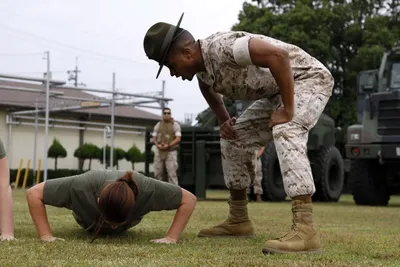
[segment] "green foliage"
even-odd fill
[[[134,164],[139,162],[143,162],[145,161],[145,157],[144,155],[136,145],[132,145],[132,147],[127,151],[125,155],[125,159],[130,162],[131,162],[132,166],[133,171],[134,169]]]
[[[60,158],[64,158],[67,156],[67,152],[63,146],[61,144],[55,137],[52,144],[49,148],[48,151],[48,157],[50,158],[54,158],[55,160],[55,165],[54,169],[57,170],[57,159]]]
[[[118,161],[124,159],[125,157],[126,152],[121,148],[117,147],[114,147],[113,152],[113,166],[117,166],[117,170],[119,168],[118,163]],[[110,162],[111,148],[108,144],[106,147],[106,165],[109,166],[110,166]],[[104,163],[103,159],[104,151],[104,146],[103,146],[100,151],[100,161],[103,165]]]
[[[101,155],[101,151],[100,148],[93,144],[89,143],[84,143],[84,144],[77,148],[74,153],[74,157],[79,158],[77,159],[87,160],[88,158],[89,162],[88,168],[89,170],[91,169],[91,165],[92,159],[100,159]]]
[[[243,8],[239,15],[239,22],[231,29],[263,34],[290,43],[297,45],[322,62],[332,72],[337,87],[343,89],[343,95],[340,99],[332,97],[325,111],[329,115],[335,119],[337,125],[345,128],[349,125],[356,122],[356,78],[359,71],[378,68],[384,51],[394,45],[396,41],[400,39],[399,0],[385,1],[381,0],[369,1],[359,1],[293,0],[271,0],[267,1],[259,0],[243,4]]]

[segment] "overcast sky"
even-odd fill
[[[148,28],[155,23],[161,21],[176,24],[183,11],[185,13],[181,26],[191,31],[195,38],[204,38],[217,31],[227,31],[238,21],[238,15],[245,0],[153,0],[149,1],[129,0],[37,0],[33,1],[23,0],[0,0],[0,30],[1,34],[0,51],[0,73],[39,77],[46,71],[46,62],[43,58],[45,51],[50,50],[51,68],[55,79],[68,80],[67,70],[75,68],[75,58],[78,57],[78,64],[80,71],[79,82],[85,83],[87,87],[111,90],[112,72],[116,72],[116,86],[121,91],[137,93],[160,91],[162,84],[162,80],[166,80],[166,97],[175,99],[170,104],[175,118],[183,121],[185,113],[191,113],[195,116],[208,106],[197,87],[197,78],[190,82],[170,77],[168,68],[164,68],[158,80],[155,79],[158,66],[156,62],[148,60],[143,51],[143,38]],[[161,111],[152,109],[147,111],[158,113]]]

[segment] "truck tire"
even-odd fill
[[[313,197],[313,201],[333,202],[337,202],[340,198],[343,190],[344,182],[344,164],[343,159],[339,150],[334,146],[328,147],[323,147],[312,156],[311,161],[311,165],[315,183],[316,191]]]
[[[262,183],[263,193],[262,198],[266,201],[284,201],[286,197],[286,193],[284,187],[279,162],[276,151],[274,142],[272,140],[265,148],[264,152],[262,156],[262,172],[263,176]]]
[[[384,176],[380,179],[379,175],[386,176],[382,170],[379,165],[376,161],[368,160],[353,160],[351,164],[351,168],[349,174],[349,180],[352,185],[352,192],[354,201],[357,205],[384,206],[388,205],[389,200],[390,196],[388,189],[386,186]]]

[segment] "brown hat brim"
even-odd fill
[[[184,13],[183,12],[176,26],[170,28],[164,40],[162,47],[163,54],[162,58],[159,63],[160,66],[158,71],[157,74],[156,79],[158,78],[164,65],[165,60],[168,53],[169,52],[172,41],[178,30],[184,15]]]

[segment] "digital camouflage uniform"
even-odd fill
[[[234,140],[221,139],[222,162],[225,182],[227,187],[232,190],[240,190],[247,189],[254,180],[257,160],[254,151],[274,140],[277,152],[286,193],[292,198],[303,195],[311,195],[316,191],[307,154],[307,143],[309,130],[315,126],[331,95],[334,83],[333,77],[323,64],[298,47],[266,36],[240,32],[218,32],[205,39],[199,40],[206,71],[197,74],[197,78],[209,86],[217,93],[229,98],[240,100],[256,100],[238,119],[234,126],[238,138]],[[272,113],[283,105],[281,100],[279,88],[269,69],[252,65],[249,54],[248,45],[250,38],[260,38],[288,52],[294,78],[294,116],[290,122],[277,125],[271,131],[268,126]],[[319,236],[312,226],[312,204],[307,201],[293,200],[294,230],[288,235],[280,239],[267,241],[264,252],[293,252],[319,250]],[[200,231],[199,236],[248,236],[254,234],[254,229],[247,215],[247,201],[234,201],[230,198],[229,202],[230,206],[230,215],[224,223],[211,228]],[[310,229],[305,232],[300,229]],[[312,241],[302,241],[308,238]]]
[[[257,159],[256,166],[255,177],[253,185],[253,188],[254,194],[258,195],[262,195],[263,193],[262,184],[261,184],[263,176],[262,175],[262,164],[261,157],[258,157]],[[248,188],[246,193],[250,193],[250,188]],[[258,152],[259,151],[256,151],[256,155]]]
[[[178,185],[177,171],[178,167],[177,154],[178,145],[170,148],[166,151],[162,151],[157,148],[155,153],[154,160],[154,177],[162,181],[164,164],[166,168],[168,175],[168,182],[174,184]],[[181,136],[181,129],[179,123],[173,120],[169,121],[161,121],[156,124],[153,134],[153,138],[157,138],[157,142],[160,144],[168,144],[172,142],[177,136]]]

